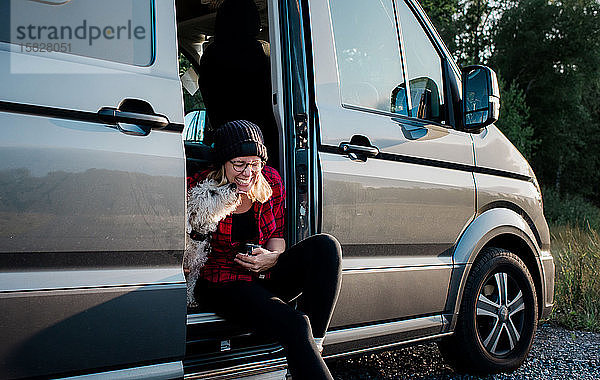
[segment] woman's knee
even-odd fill
[[[341,268],[342,254],[342,250],[341,245],[337,239],[331,235],[324,233],[310,237],[309,239],[313,239],[312,244],[314,245],[314,249],[309,250],[315,255],[319,255],[315,258],[322,264],[329,263],[333,267],[339,269]]]

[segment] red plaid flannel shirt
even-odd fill
[[[212,250],[200,274],[200,278],[213,282],[248,281],[253,281],[259,275],[250,272],[234,262],[235,254],[243,251],[240,242],[231,242],[232,217],[229,215],[219,223],[217,231],[213,233],[211,242]],[[256,243],[263,245],[271,238],[284,238],[284,211],[285,191],[282,179],[277,171],[273,167],[265,166],[261,172],[271,186],[273,193],[272,197],[264,203],[254,202],[253,206],[257,224]],[[187,178],[188,189],[205,179],[211,171],[203,171]],[[270,273],[263,273],[267,279]]]

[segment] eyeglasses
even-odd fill
[[[245,171],[247,167],[249,167],[251,171],[256,173],[257,172],[261,171],[265,164],[263,161],[254,161],[250,162],[238,161],[230,161],[234,170],[239,173]]]

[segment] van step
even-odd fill
[[[186,369],[184,379],[200,379],[223,380],[243,379],[244,380],[288,380],[292,378],[288,376],[286,359],[281,358],[241,364],[232,366],[224,366],[210,370],[206,370],[197,372],[191,372]]]
[[[232,348],[228,351],[208,350],[203,350],[205,354],[200,354],[197,349],[192,352],[186,352],[186,357],[183,363],[185,373],[193,373],[219,371],[220,369],[235,366],[245,365],[253,363],[281,359],[284,355],[282,347],[276,344],[251,344],[244,347]]]
[[[247,380],[286,380],[287,370],[278,370],[280,371],[275,371],[267,373],[260,374],[248,376],[240,378],[238,379]]]
[[[219,322],[224,322],[225,320],[214,313],[207,312],[205,313],[193,313],[187,315],[187,326],[191,325],[208,323]]]
[[[223,380],[260,380],[282,380],[291,379],[291,377],[286,377],[287,373],[287,370],[279,370],[275,371],[269,372],[246,376],[235,374],[237,375],[227,376],[226,377],[220,376],[217,377],[213,376],[208,377],[202,376],[186,376],[185,379],[200,379]]]
[[[214,313],[204,312],[196,312],[187,314],[186,352],[184,362],[185,373],[209,370],[212,368],[227,367],[255,361],[269,360],[283,357],[283,348],[270,338],[258,335],[247,328],[228,322]]]

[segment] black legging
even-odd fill
[[[253,329],[262,334],[274,337],[285,348],[289,368],[293,379],[333,379],[316,346],[313,337],[324,337],[339,293],[341,274],[341,248],[339,242],[330,235],[321,234],[310,237],[291,247],[280,256],[276,265],[272,270],[271,279],[252,282],[241,281],[218,284],[212,284],[205,281],[199,282],[195,290],[196,299],[226,319]],[[298,311],[285,302],[295,298],[301,293]]]

